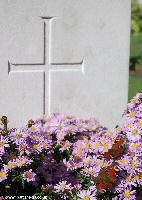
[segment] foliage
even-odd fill
[[[138,2],[137,0],[133,0],[132,3],[132,19],[131,24],[132,22],[132,28],[131,30],[133,35],[137,35],[141,33],[142,33],[142,8]]]
[[[142,34],[138,35],[131,35],[131,41],[130,56],[130,69],[135,70],[136,68],[136,66],[142,66]]]
[[[141,66],[142,58],[142,5],[141,7],[137,0],[133,0],[132,3],[132,12],[131,29],[131,43],[130,60],[130,68],[131,70],[135,70],[136,66],[137,65]]]
[[[138,93],[142,93],[142,77],[138,77],[133,75],[130,75],[129,82],[129,94],[128,101],[130,101],[135,94]]]
[[[0,189],[0,195],[4,197],[7,195],[34,195],[39,196],[44,199],[45,195],[50,200],[68,199],[76,200],[80,199],[85,200],[101,200],[105,199],[120,200],[140,199],[142,191],[141,189],[142,181],[142,169],[141,165],[142,161],[142,94],[138,94],[128,105],[124,113],[124,124],[120,127],[110,130],[100,125],[95,119],[91,118],[84,119],[62,114],[56,113],[52,117],[48,116],[39,117],[35,120],[30,120],[25,127],[8,129],[8,121],[6,116],[1,117],[0,142]]]

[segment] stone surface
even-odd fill
[[[128,87],[129,46],[130,42],[130,24],[131,0],[88,0],[71,0],[10,0],[10,1],[0,0],[0,71],[1,69],[0,78],[1,82],[0,87],[0,115],[7,115],[11,126],[23,125],[31,118],[35,119],[39,115],[44,114],[51,114],[54,112],[59,112],[73,115],[81,117],[95,117],[104,125],[108,127],[113,127],[120,123],[121,116],[127,103]]]
[[[139,3],[142,4],[142,0],[138,0]]]

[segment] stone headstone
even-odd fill
[[[138,3],[141,4],[142,4],[142,0],[138,0]]]
[[[54,112],[58,112],[83,117],[95,117],[104,125],[108,127],[113,127],[119,123],[124,109],[127,103],[128,88],[129,56],[131,0],[88,0],[57,0],[12,0],[10,1],[0,0],[0,78],[1,82],[0,87],[0,116],[7,115],[11,126],[17,126],[24,125],[30,118],[34,119],[39,115],[45,114],[50,115]]]

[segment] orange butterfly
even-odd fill
[[[107,188],[108,189],[111,185],[107,183],[105,184],[106,183],[97,185],[97,189],[102,192],[105,192]]]
[[[124,142],[122,139],[118,139],[114,145],[113,144],[113,148],[117,148],[121,146]]]
[[[112,147],[112,149],[111,149],[107,152],[104,153],[103,157],[106,158],[113,158],[114,160],[121,156],[124,152],[125,150],[125,148],[121,146],[125,143],[124,142],[122,139],[118,139]]]
[[[114,168],[115,167],[108,167],[107,170],[108,168],[109,175],[112,180],[116,180],[117,177],[116,172]]]
[[[117,176],[115,168],[112,166],[110,166],[101,170],[98,177],[97,177],[95,181],[97,184],[97,189],[102,192],[106,191],[107,188],[108,190],[108,188],[113,186],[115,183]]]

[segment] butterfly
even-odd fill
[[[115,182],[117,178],[117,171],[114,166],[108,166],[108,167],[101,169],[101,170],[98,176],[95,181],[97,185],[97,189],[102,192],[105,192],[106,190],[107,189],[113,186],[114,186]]]
[[[110,158],[115,160],[123,154],[125,150],[125,148],[123,144],[124,144],[124,141],[121,139],[117,139],[119,140],[116,140],[111,149],[104,153],[103,157],[106,158]]]

